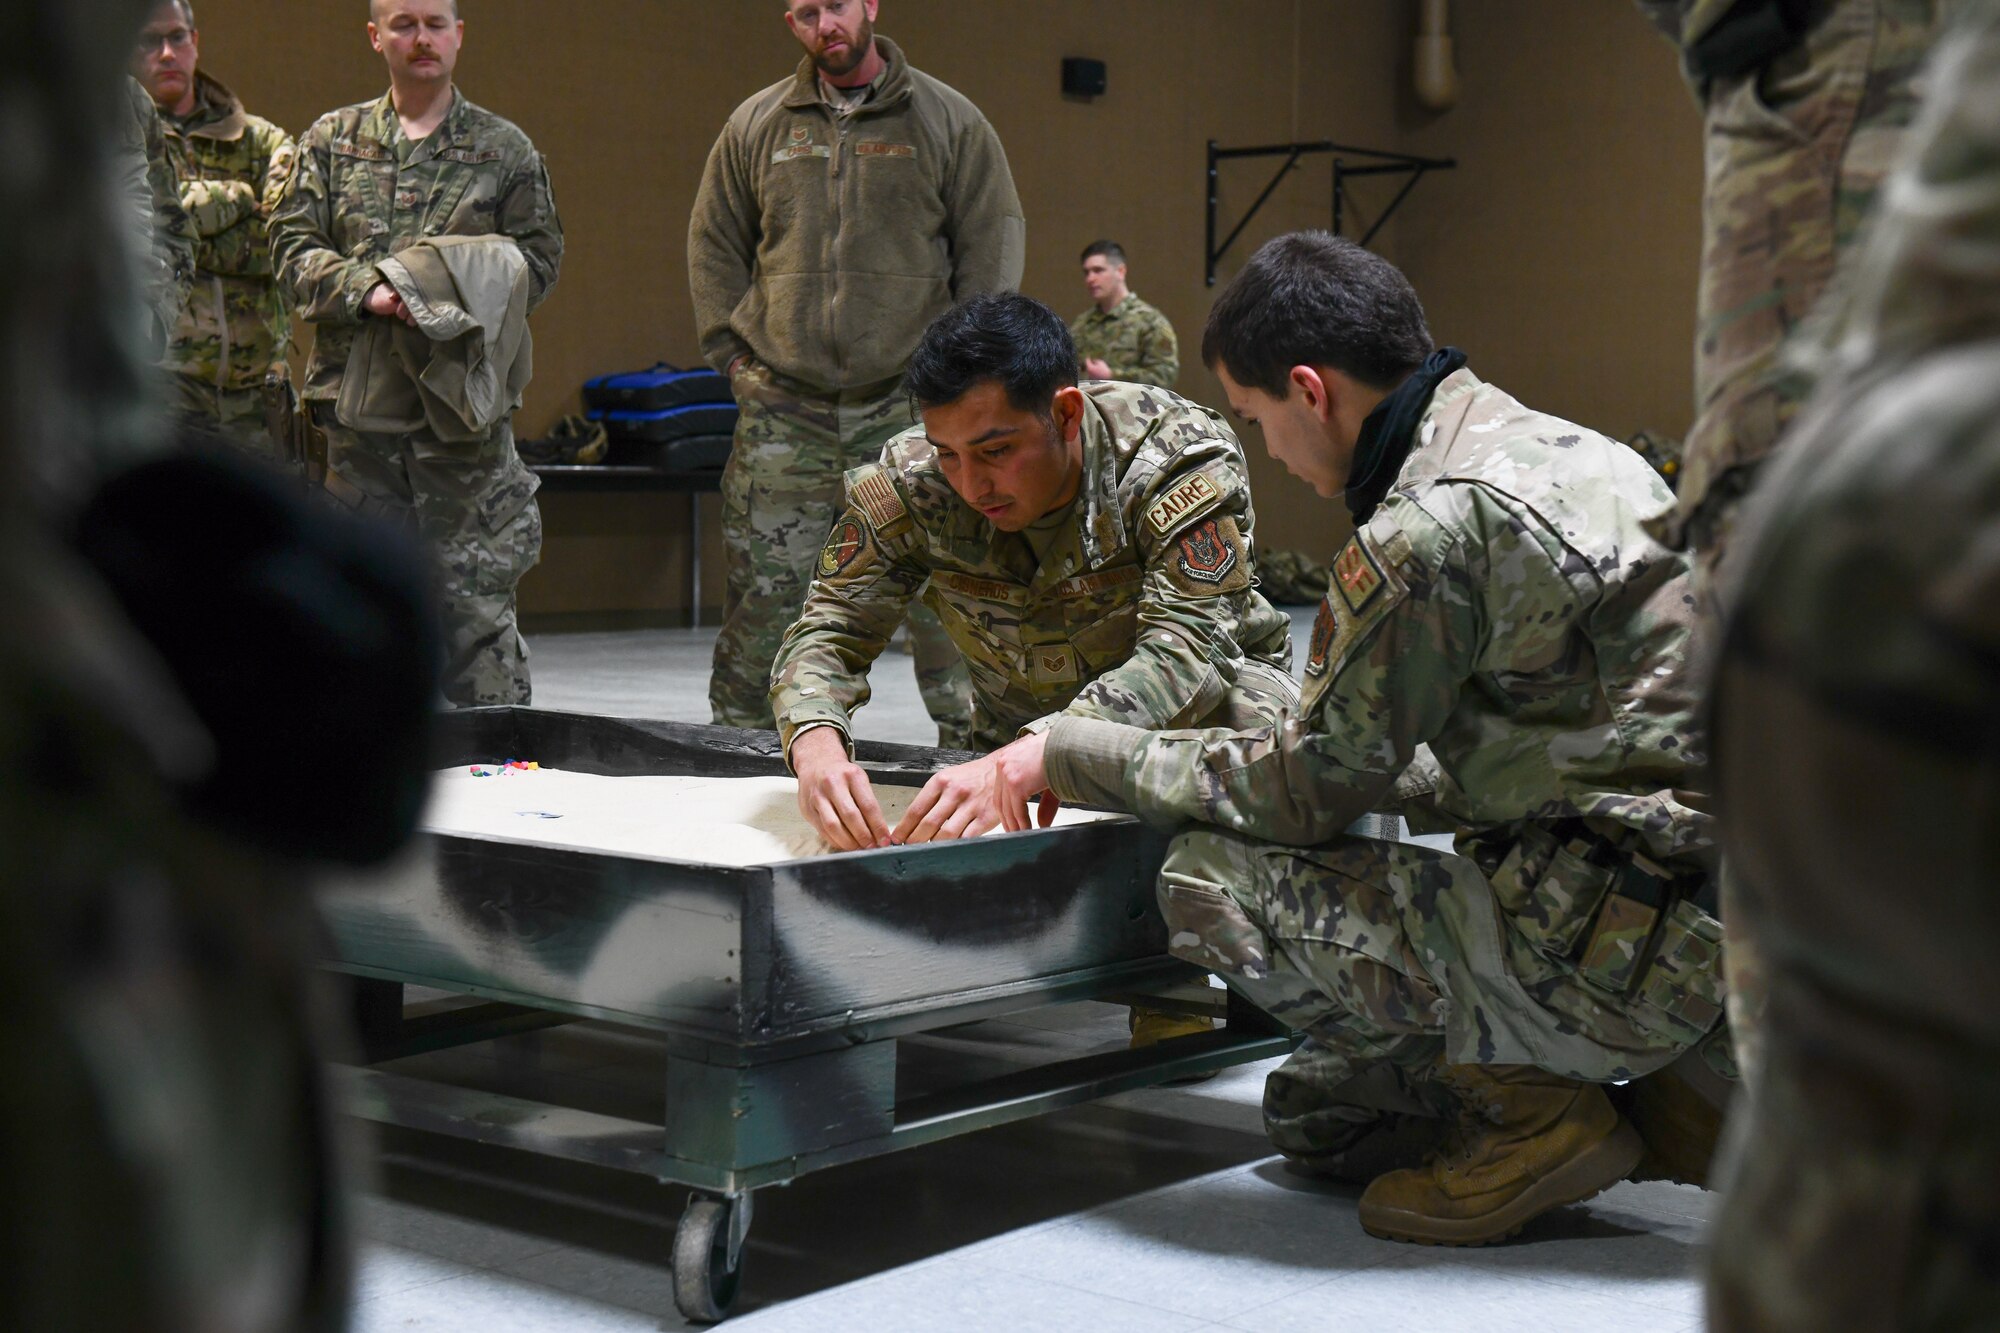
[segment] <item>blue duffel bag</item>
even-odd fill
[[[586,414],[589,420],[602,422],[613,442],[660,445],[696,436],[730,436],[735,430],[738,413],[733,403],[699,403],[659,410],[591,410]]]
[[[708,404],[733,405],[734,401],[727,378],[709,369],[681,370],[663,361],[647,371],[599,376],[586,382],[583,395],[586,408],[595,411],[623,411],[656,412],[689,405]]]

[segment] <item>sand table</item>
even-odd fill
[[[422,825],[433,832],[656,859],[749,867],[833,852],[797,810],[796,780],[790,777],[714,778],[683,776],[600,776],[553,769],[513,770],[478,778],[466,767],[438,772]],[[916,787],[876,786],[887,824],[893,828],[919,792]],[[1063,809],[1056,824],[1067,825],[1113,817],[1097,813]]]

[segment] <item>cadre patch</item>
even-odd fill
[[[867,517],[878,534],[885,539],[893,539],[912,523],[901,495],[886,469],[876,467],[868,470],[850,485],[849,491],[852,501]]]
[[[1197,473],[1173,486],[1164,497],[1147,509],[1146,519],[1157,535],[1163,538],[1217,506],[1224,499],[1221,489],[1205,474]]]
[[[868,549],[870,537],[867,527],[859,515],[850,510],[834,523],[818,561],[818,572],[821,578],[832,578],[841,574],[858,560]]]

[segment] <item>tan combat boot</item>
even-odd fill
[[[1552,1075],[1531,1066],[1460,1066],[1448,1066],[1437,1075],[1461,1100],[1461,1119],[1440,1150],[1422,1167],[1392,1172],[1375,1180],[1361,1196],[1358,1216],[1365,1230],[1379,1237],[1423,1244],[1482,1245],[1506,1239],[1532,1219],[1559,1206],[1587,1199],[1625,1178],[1639,1161],[1644,1147],[1637,1133],[1614,1109],[1600,1087]]]

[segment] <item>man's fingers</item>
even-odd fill
[[[857,850],[832,803],[823,796],[817,800],[813,821],[822,837],[837,850],[846,851]]]
[[[915,841],[914,833],[942,796],[942,783],[939,777],[933,776],[910,806],[892,834],[892,840],[898,842]]]
[[[1061,807],[1060,800],[1053,791],[1045,791],[1040,794],[1037,815],[1038,826],[1042,828],[1051,827]]]
[[[994,821],[982,808],[978,802],[968,801],[946,819],[938,835],[940,839],[956,839],[979,835],[991,827]]]
[[[892,838],[866,773],[856,768],[848,773],[848,788],[858,813],[861,815],[869,841],[867,845],[875,847],[887,846]]]

